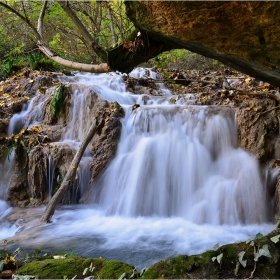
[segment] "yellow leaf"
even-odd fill
[[[246,78],[248,79],[245,79],[246,84],[249,84],[251,80],[251,78]]]
[[[7,254],[5,255],[4,264],[7,264],[11,262],[16,262],[15,258],[14,257],[9,255],[10,254]]]
[[[4,98],[9,97],[11,96],[7,93],[6,93],[2,95],[4,96],[2,97],[6,97]]]
[[[254,108],[254,111],[257,112],[261,110],[262,108],[262,106],[258,106]]]
[[[72,164],[71,169],[75,169],[75,166],[73,165]]]
[[[25,99],[29,100],[31,98],[28,96],[24,96]]]

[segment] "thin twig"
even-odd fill
[[[254,275],[254,273],[256,269],[257,262],[255,260],[254,265],[254,267],[253,271],[252,271],[250,276],[249,279],[252,279]],[[257,251],[255,246],[253,246],[254,250],[254,255],[255,255]]]
[[[254,273],[256,269],[257,262],[254,263],[254,267],[253,271],[252,271],[250,276],[249,279],[253,279],[254,275]]]
[[[250,124],[249,123],[249,127],[250,127],[256,123],[260,117],[260,116],[265,114],[274,110],[280,109],[280,107],[278,106],[276,107],[274,107],[266,111],[259,113],[255,120]]]
[[[273,99],[279,102],[280,100],[280,98],[274,94],[270,93],[260,92],[251,92],[253,93],[247,92],[246,91],[236,88],[230,88],[230,90],[235,90],[237,95],[248,95],[259,96],[268,97]]]

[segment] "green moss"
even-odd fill
[[[88,259],[77,257],[72,258],[60,259],[49,259],[34,261],[23,266],[18,270],[18,274],[23,275],[32,275],[37,276],[42,279],[62,279],[66,277],[70,279],[76,275],[77,275],[77,279],[82,279],[89,276],[95,276],[95,278],[105,279],[112,278],[119,278],[124,272],[129,276],[132,274],[134,267],[130,265],[123,263],[119,261],[100,259]],[[92,262],[94,268],[93,272],[88,271],[84,276],[83,274],[84,269],[91,265]]]
[[[272,257],[270,258],[264,256],[260,257],[255,269],[254,276],[258,278],[280,278],[280,256],[279,258],[280,242],[276,244],[271,242],[270,238],[280,233],[280,229],[268,235],[254,240],[254,246],[253,248],[250,243],[242,242],[230,244],[222,246],[216,251],[210,250],[198,255],[188,256],[183,256],[161,261],[153,265],[145,272],[141,278],[146,279],[161,279],[166,278],[171,279],[194,278],[198,279],[203,278],[211,279],[230,278],[249,278],[254,268],[254,248],[257,250],[267,244]],[[246,251],[243,260],[247,260],[247,264],[245,268],[240,265],[237,276],[235,275],[235,271],[238,260],[238,254],[242,251]],[[224,253],[220,264],[215,260],[213,263],[212,258],[221,254]]]
[[[267,244],[272,258],[261,256],[257,263],[254,277],[259,278],[280,278],[280,242],[275,244],[269,238],[280,234],[279,229],[263,237],[254,240],[254,246],[250,246],[250,242],[243,242],[225,245],[220,247],[217,251],[210,250],[198,255],[188,256],[184,255],[161,261],[153,265],[142,275],[141,279],[183,279],[194,278],[198,279],[203,278],[211,279],[230,278],[249,278],[254,268],[254,249],[257,250]],[[50,259],[35,261],[25,265],[19,269],[18,273],[22,275],[34,275],[44,279],[62,279],[66,276],[68,279],[77,275],[77,279],[81,279],[92,275],[96,278],[105,279],[112,278],[117,279],[125,272],[128,279],[133,271],[134,267],[130,265],[117,261],[110,261],[103,259],[89,259],[74,257],[60,260]],[[243,260],[247,260],[247,264],[245,268],[240,265],[237,276],[235,275],[235,271],[238,260],[238,254],[242,251],[246,251]],[[221,254],[224,253],[220,264],[215,260],[213,263],[212,258]],[[93,272],[88,271],[84,276],[83,273],[84,269],[90,266],[92,262],[94,268]],[[140,273],[136,272],[133,278],[138,278]]]
[[[174,258],[166,260],[161,261],[151,267],[145,272],[141,278],[146,279],[164,278],[175,279],[190,278],[190,274],[196,278],[206,277],[208,278],[211,274],[214,278],[218,278],[218,271],[217,267],[213,264],[211,259],[215,253],[214,251],[208,251],[202,254],[190,256],[181,256]]]

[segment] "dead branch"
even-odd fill
[[[97,120],[95,118],[85,138],[81,144],[75,155],[67,172],[60,187],[54,195],[48,204],[43,214],[38,223],[38,225],[52,222],[51,221],[51,219],[55,211],[55,209],[58,204],[62,199],[65,193],[70,189],[73,184],[78,166],[86,148],[91,140],[95,133],[102,128],[104,124],[104,120],[102,119],[98,125],[96,124]]]
[[[255,120],[250,124],[249,123],[249,127],[251,127],[253,125],[259,120],[260,116],[264,115],[265,114],[274,110],[280,109],[280,107],[278,106],[276,107],[274,107],[266,111],[259,113]]]
[[[62,8],[67,14],[71,19],[81,33],[82,35],[93,49],[96,53],[103,61],[107,61],[108,54],[107,53],[98,43],[98,42],[94,40],[76,14],[70,7],[68,3],[68,1],[64,1],[56,0],[56,1]]]
[[[43,35],[42,31],[43,27],[43,21],[47,4],[47,0],[45,0],[42,7],[39,18],[38,17],[37,32],[39,35],[38,46],[39,48],[47,57],[61,65],[69,68],[81,71],[96,73],[101,73],[108,72],[109,69],[107,64],[105,63],[98,65],[89,64],[81,63],[76,62],[61,58],[62,57],[53,54],[49,48],[47,48],[43,41]],[[86,35],[87,34],[87,30],[85,34]],[[90,36],[89,33],[87,36]],[[63,4],[60,5],[64,6]]]
[[[280,102],[280,97],[276,96],[275,94],[263,92],[247,92],[243,90],[234,88],[230,88],[230,90],[235,90],[237,95],[248,95],[257,96],[268,97],[273,99],[277,101],[278,102]]]

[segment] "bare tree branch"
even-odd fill
[[[97,54],[103,61],[107,61],[107,53],[91,36],[85,27],[77,16],[69,6],[68,3],[68,1],[64,1],[56,0],[56,1],[63,9],[71,19],[76,26],[78,28],[82,35],[87,41],[91,46],[93,49]]]
[[[37,26],[37,31],[40,36],[40,42],[44,41],[43,40],[43,35],[42,31],[43,27],[43,21],[45,14],[45,13],[47,6],[47,2],[49,1],[45,0],[44,1],[44,2],[39,16]]]
[[[78,149],[65,176],[61,185],[48,204],[42,216],[39,221],[39,225],[47,223],[49,223],[55,211],[56,206],[60,202],[67,190],[69,190],[73,184],[73,181],[75,177],[78,166],[86,148],[88,144],[93,137],[96,132],[97,131],[101,128],[102,128],[104,124],[104,120],[102,119],[99,124],[98,126],[96,123],[96,119],[94,119],[90,128],[85,138]]]

